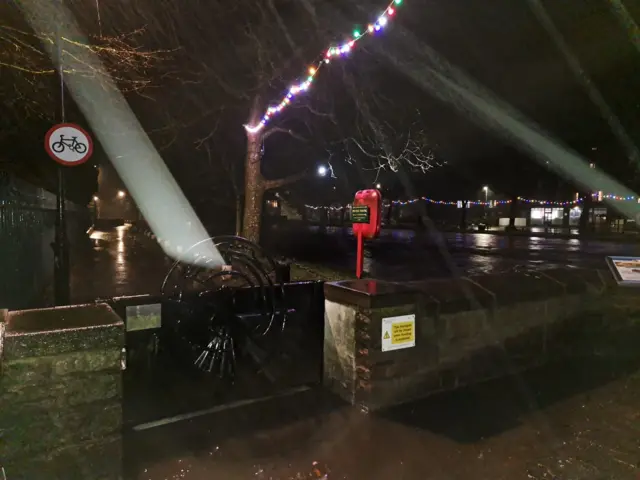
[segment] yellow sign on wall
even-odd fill
[[[382,320],[382,351],[389,351],[414,347],[415,345],[415,314],[384,318]]]

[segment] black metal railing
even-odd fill
[[[54,238],[55,218],[55,195],[4,173],[0,174],[0,307],[12,309],[34,308],[49,305],[52,301],[50,293],[53,279],[53,251],[51,247]],[[73,244],[74,238],[86,231],[89,225],[89,211],[85,208],[67,201],[69,236]]]

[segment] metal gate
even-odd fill
[[[135,431],[142,431],[212,413],[231,404],[237,405],[302,389],[319,381],[321,377],[324,298],[322,282],[285,283],[286,277],[276,262],[258,247],[241,238],[228,236],[213,239],[228,265],[218,272],[176,263],[171,268],[164,282],[162,295],[113,298],[110,303],[127,324],[127,363],[124,380],[124,413],[126,426]]]

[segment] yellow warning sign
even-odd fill
[[[413,342],[415,339],[415,322],[404,322],[400,323],[394,323],[392,326],[392,336],[391,343],[395,345],[409,342]]]
[[[414,347],[416,338],[415,325],[415,314],[407,315],[393,317],[382,318],[382,351],[389,351]]]

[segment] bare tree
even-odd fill
[[[303,137],[285,121],[253,133],[243,128],[243,124],[256,124],[273,99],[279,98],[288,86],[288,82],[306,69],[306,61],[321,50],[323,32],[316,30],[319,15],[307,1],[271,0],[256,3],[245,0],[233,2],[195,0],[187,3],[176,0],[140,0],[137,10],[142,22],[149,26],[146,38],[158,48],[179,49],[173,69],[177,80],[166,81],[162,94],[162,108],[171,112],[171,128],[188,127],[190,141],[201,158],[206,160],[212,178],[222,176],[228,179],[227,186],[236,200],[244,198],[242,234],[253,241],[258,241],[264,193],[306,177],[307,167],[294,165],[277,178],[268,178],[265,174],[263,151],[267,140],[274,145],[275,138],[291,136],[300,141]],[[239,152],[244,145],[244,161],[236,162],[235,154]],[[238,183],[238,163],[243,163],[243,181]],[[180,148],[184,151],[184,140]]]
[[[59,82],[57,71],[44,46],[59,42],[62,62],[67,55],[77,60],[76,52],[82,49],[90,50],[99,56],[106,68],[106,73],[124,93],[141,93],[152,84],[151,68],[168,52],[152,51],[141,48],[138,41],[144,32],[142,28],[133,28],[124,32],[106,32],[94,21],[99,18],[99,3],[84,1],[69,2],[77,20],[86,33],[88,42],[67,37],[62,29],[58,32],[37,32],[32,30],[17,3],[5,1],[0,7],[0,71],[2,75],[0,94],[5,105],[0,140],[14,134],[26,124],[35,120],[51,122],[60,109]],[[87,64],[86,68],[64,69],[63,75],[79,75],[89,77],[106,86],[104,75]]]
[[[341,142],[344,148],[343,159],[362,162],[372,168],[396,170],[401,163],[425,172],[435,164],[425,136],[418,122],[408,128],[405,118],[395,128],[378,105],[390,99],[370,98],[366,92],[380,96],[374,89],[363,88],[361,76],[345,91],[361,115],[355,131],[349,121],[336,120],[332,88],[317,89],[308,97],[293,104],[287,111],[258,131],[246,130],[241,126],[257,124],[269,105],[281,98],[293,81],[319,58],[332,41],[342,41],[344,32],[350,30],[357,12],[342,13],[330,5],[318,5],[307,1],[280,0],[250,1],[194,0],[186,3],[178,0],[138,0],[133,8],[125,8],[125,0],[113,0],[94,7],[89,0],[67,0],[88,32],[98,32],[84,48],[90,48],[103,58],[110,74],[119,80],[120,88],[148,96],[156,101],[145,104],[147,116],[141,120],[160,148],[165,149],[168,159],[174,151],[174,171],[202,171],[194,165],[186,142],[205,163],[212,183],[220,184],[219,178],[227,178],[226,187],[238,207],[243,194],[242,235],[254,241],[259,240],[264,193],[298,181],[308,176],[310,155],[299,154],[300,160],[283,169],[270,168],[283,144],[325,149]],[[34,92],[41,89],[38,79],[55,75],[42,53],[30,53],[27,72],[14,67],[22,65],[14,58],[9,62],[20,75],[32,82]],[[27,50],[41,41],[48,41],[53,32],[31,33],[33,42],[20,48]],[[314,123],[329,123],[333,131],[333,139],[314,130]],[[349,76],[337,60],[333,70],[349,81]],[[42,85],[50,104],[56,91]],[[172,61],[158,65],[157,58],[170,54]],[[43,108],[41,102],[36,112],[52,112],[54,108]],[[91,71],[70,74],[92,75]],[[237,159],[242,148],[244,160]],[[159,88],[150,89],[152,80]],[[136,38],[125,32],[137,32]],[[39,97],[32,92],[27,98]],[[31,108],[25,100],[23,108]]]
[[[345,83],[352,98],[355,111],[354,127],[350,134],[346,134],[340,143],[347,161],[354,163],[358,162],[363,168],[376,171],[376,175],[382,171],[398,172],[402,167],[414,172],[425,173],[444,164],[436,159],[433,144],[426,133],[427,127],[422,118],[422,111],[418,108],[396,108],[399,102],[402,107],[406,104],[397,98],[391,98],[384,93],[384,87],[366,79],[375,76],[371,70],[344,75]]]
[[[359,162],[372,170],[398,172],[403,166],[412,172],[426,173],[434,168],[442,166],[445,162],[438,161],[424,130],[416,126],[415,129],[405,128],[399,132],[388,123],[381,125],[372,121],[369,128],[369,132],[361,132],[361,135],[349,137],[344,140],[346,159],[352,163]]]

